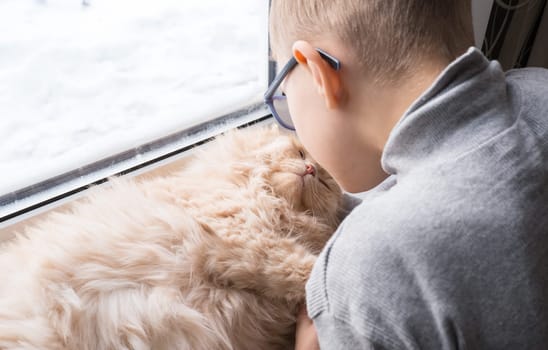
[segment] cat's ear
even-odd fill
[[[267,135],[272,139],[273,139],[281,135],[282,133],[277,123],[271,123],[267,129]]]
[[[257,146],[261,146],[270,142],[276,139],[276,137],[280,135],[280,131],[278,127],[275,122],[271,123],[271,124],[254,128],[249,128],[251,133],[251,137],[257,142]]]

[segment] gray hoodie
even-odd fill
[[[449,65],[430,88],[410,107],[390,134],[382,158],[383,169],[390,175],[383,183],[363,195],[363,201],[346,218],[319,257],[306,288],[308,312],[315,324],[322,349],[548,349],[548,70],[533,68],[515,70],[504,73],[496,61],[488,61],[478,49],[472,48]]]

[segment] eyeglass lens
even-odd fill
[[[290,115],[288,106],[287,99],[286,97],[282,95],[277,93],[273,98],[273,106],[278,117],[282,123],[289,127],[293,127],[293,123]]]

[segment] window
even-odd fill
[[[267,1],[255,0],[224,1],[220,0],[39,0],[31,1],[3,0],[0,6],[0,222],[29,207],[89,184],[173,153],[231,126],[255,119],[265,114],[261,99],[268,80]]]

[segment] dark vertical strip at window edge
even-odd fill
[[[114,155],[35,184],[0,196],[0,224],[71,196],[96,185],[106,182],[109,178],[128,174],[175,156],[210,141],[216,136],[225,131],[230,127],[241,128],[263,121],[271,117],[261,101],[260,102],[239,110],[199,124],[195,126],[169,135],[154,141],[146,143],[134,148]],[[3,213],[1,209],[16,205],[18,201],[26,200],[42,192],[52,189],[70,181],[87,176],[116,164],[134,159],[148,153],[159,150],[171,144],[175,144],[183,141],[183,146],[110,175],[66,191],[47,199]],[[250,121],[243,118],[252,114],[258,115]],[[196,140],[186,145],[183,140],[192,140]]]
[[[516,61],[513,68],[519,68],[527,66],[534,43],[543,18],[548,1],[544,0],[539,11],[536,18],[525,39],[525,41],[520,50]]]
[[[270,85],[275,78],[277,71],[276,73],[277,68],[276,63],[272,58],[272,52],[270,42],[270,31],[268,28],[267,32],[268,38],[268,85]],[[268,14],[270,18],[271,0],[269,0]]]

